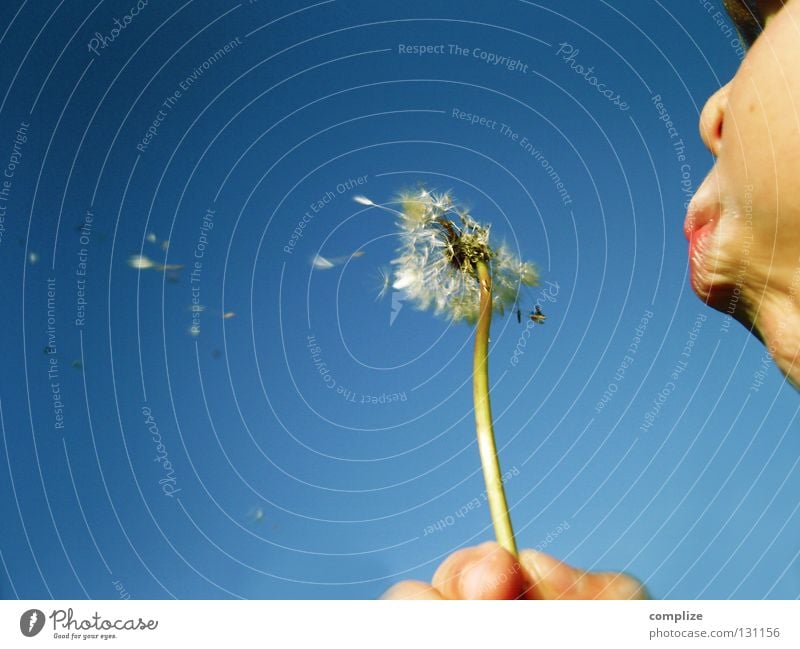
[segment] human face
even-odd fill
[[[688,207],[684,228],[689,244],[689,258],[692,289],[709,305],[738,319],[766,343],[781,370],[796,384],[800,384],[800,74],[800,0],[750,2],[765,29],[755,41],[733,79],[710,98],[702,112],[700,122],[701,136],[717,162]],[[729,10],[744,34],[753,32],[747,21],[752,12],[741,12],[747,0],[728,0]]]

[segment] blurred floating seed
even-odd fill
[[[223,313],[223,319],[230,319],[236,316],[236,313],[232,311],[228,311],[228,312]]]
[[[132,268],[139,269],[149,269],[154,268],[156,264],[151,260],[145,256],[141,255],[133,255],[128,259],[128,263]]]
[[[39,257],[38,253],[31,251],[28,256],[28,260],[30,264],[34,265],[39,261]]]
[[[150,259],[143,255],[133,255],[129,257],[128,263],[131,267],[142,270],[152,269],[158,272],[171,271],[179,270],[183,268],[183,264],[161,264]]]
[[[260,523],[264,521],[265,515],[263,508],[259,506],[254,506],[256,507],[251,508],[247,515],[248,519],[255,523]]]
[[[333,262],[320,255],[315,255],[312,260],[312,266],[317,269],[327,269],[335,267]]]
[[[164,265],[158,264],[155,269],[156,270],[161,272],[166,271],[174,271],[182,269],[185,266],[182,264],[168,264]]]
[[[319,270],[326,270],[345,263],[350,259],[360,257],[364,255],[364,251],[358,250],[349,255],[327,258],[318,254],[313,257],[311,262],[313,267]]]
[[[377,270],[379,283],[378,290],[375,299],[376,302],[386,296],[391,287],[392,281],[391,270],[386,267],[379,267]]]
[[[146,235],[146,240],[151,243],[155,243],[157,242],[157,238],[155,233],[151,232]]]

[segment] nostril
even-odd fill
[[[701,114],[700,126],[701,136],[706,145],[714,156],[718,156],[720,150],[723,133],[724,123],[724,117],[727,105],[728,93],[730,84],[726,84],[715,93],[708,101]]]

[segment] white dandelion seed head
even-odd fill
[[[420,310],[432,309],[435,314],[446,316],[455,321],[464,320],[471,323],[477,321],[480,303],[480,287],[476,274],[476,266],[479,261],[486,262],[491,269],[493,309],[500,313],[517,301],[521,286],[533,286],[539,281],[535,265],[521,260],[504,244],[493,250],[489,243],[490,227],[474,220],[468,212],[458,207],[449,193],[430,192],[424,189],[400,194],[397,200],[401,207],[397,224],[399,230],[400,244],[397,257],[391,262],[395,267],[392,288],[404,291],[407,300]]]

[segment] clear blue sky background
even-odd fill
[[[0,167],[14,167],[0,243],[3,307],[0,473],[0,593],[7,598],[116,598],[121,587],[134,598],[372,598],[400,578],[429,579],[438,562],[454,550],[492,538],[470,408],[471,329],[375,296],[397,243],[390,216],[351,201],[356,192],[385,203],[402,187],[450,188],[494,234],[537,264],[555,299],[543,305],[548,323],[531,331],[507,315],[493,323],[491,369],[497,435],[518,541],[589,569],[628,570],[645,581],[654,596],[673,598],[794,598],[800,594],[800,482],[796,395],[744,328],[704,306],[688,289],[683,222],[686,201],[713,163],[697,136],[698,114],[707,96],[730,78],[739,61],[717,3],[644,1],[446,2],[150,2],[112,39],[115,18],[124,21],[134,0],[115,2],[5,2],[0,9]],[[140,252],[158,263],[185,265],[176,273],[132,269],[127,259]],[[621,111],[573,68],[585,67],[629,107]],[[77,323],[80,249],[86,248],[85,323]],[[312,256],[341,257],[358,250],[364,255],[324,271],[312,271]],[[402,55],[399,45],[444,45],[444,54]],[[479,51],[519,59],[522,70],[490,65]],[[652,101],[660,95],[679,135],[672,140]],[[454,108],[497,122],[494,129],[454,118]],[[202,306],[199,335],[191,335],[193,287]],[[48,346],[48,278],[53,283],[53,354]],[[312,215],[289,254],[284,250],[306,211]],[[199,243],[205,245],[197,283],[189,275]],[[635,355],[628,353],[643,315],[648,320]],[[95,216],[88,241],[79,239],[87,209]],[[25,122],[28,138],[12,156],[17,129]],[[160,461],[150,412],[172,471]],[[530,335],[516,366],[510,361],[526,330]],[[63,428],[57,428],[54,389],[63,404]],[[87,48],[97,32],[109,40],[95,53]],[[144,152],[136,149],[155,120],[159,122]],[[530,141],[553,171],[519,145]],[[563,42],[577,51],[570,61],[557,53]],[[557,173],[570,200],[566,205],[551,175]],[[227,53],[203,67],[216,50],[233,41]],[[213,230],[202,229],[207,209],[214,209]],[[467,56],[450,54],[449,44],[470,49]],[[687,364],[677,380],[669,377],[680,360]],[[685,161],[677,158],[676,139],[683,139]],[[358,189],[338,185],[365,177]]]

